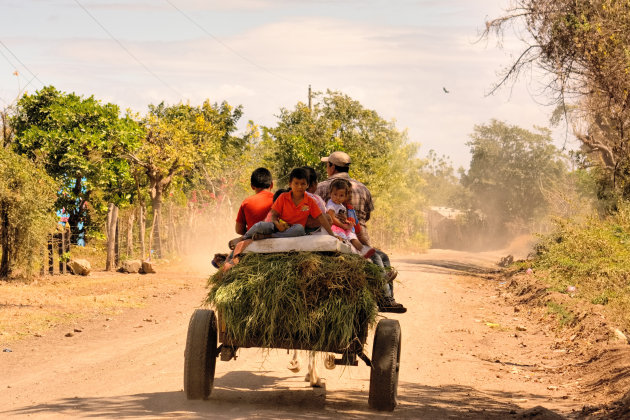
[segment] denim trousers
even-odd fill
[[[255,224],[245,233],[244,238],[247,239],[251,238],[255,233],[259,233],[267,235],[271,234],[270,235],[274,238],[282,238],[304,236],[305,234],[305,227],[299,224],[295,224],[289,227],[289,228],[282,232],[276,230],[274,223],[270,222],[259,222]]]

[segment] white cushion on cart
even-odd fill
[[[298,251],[309,252],[329,252],[354,253],[353,247],[349,244],[343,242],[329,235],[307,235],[305,236],[286,238],[273,238],[254,241],[242,252],[247,253],[272,253]]]

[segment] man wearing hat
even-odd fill
[[[326,203],[330,197],[330,186],[333,181],[338,178],[344,178],[352,184],[352,205],[357,215],[360,230],[357,232],[357,236],[361,243],[369,246],[369,237],[366,223],[370,218],[371,213],[374,209],[371,193],[365,185],[354,179],[350,178],[348,171],[351,163],[351,159],[349,155],[341,151],[335,151],[326,157],[322,157],[321,161],[326,163],[326,169],[328,178],[318,184],[316,192]],[[390,286],[388,291],[386,301],[379,305],[380,311],[397,312],[401,313],[406,311],[403,305],[396,302],[393,297],[393,285],[391,284],[397,272],[394,268],[389,273],[391,274],[389,280]],[[386,254],[377,249],[372,261],[380,266],[384,267],[384,260],[389,265],[389,259]]]

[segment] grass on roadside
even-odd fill
[[[619,324],[625,331],[630,331],[630,205],[623,205],[616,214],[606,218],[592,217],[580,224],[569,221],[559,222],[555,232],[542,238],[537,247],[537,255],[533,263],[533,268],[544,272],[551,289],[563,293],[570,293],[574,296],[594,304],[605,305],[605,310],[613,321]],[[564,322],[570,322],[564,308],[549,307],[550,312],[556,312]]]

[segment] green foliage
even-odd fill
[[[220,271],[209,279],[211,289],[207,301],[215,306],[221,314],[230,336],[243,344],[255,338],[265,347],[276,347],[284,343],[297,346],[306,345],[314,350],[333,351],[345,349],[364,330],[374,323],[377,312],[377,301],[382,295],[384,277],[380,268],[355,255],[344,255],[328,256],[316,253],[283,253],[279,254],[248,254],[235,266],[226,272]]]
[[[553,233],[542,237],[537,247],[537,254],[533,267],[544,271],[547,280],[555,290],[566,291],[567,286],[575,286],[579,297],[597,304],[604,304],[626,327],[630,327],[630,317],[627,310],[630,304],[630,204],[624,202],[617,213],[604,218],[593,216],[584,223],[579,223],[563,220],[558,221],[556,229]]]
[[[539,128],[536,133],[492,119],[489,125],[476,126],[468,144],[471,148],[472,158],[469,171],[462,176],[462,184],[471,192],[474,208],[480,209],[494,222],[498,224],[512,222],[527,224],[544,214],[549,206],[542,189],[549,187],[566,172],[566,166],[557,149],[553,146],[550,130]]]
[[[182,177],[181,183],[178,179],[173,180],[186,191],[199,188],[214,191],[231,179],[239,178],[244,169],[242,165],[234,165],[234,161],[242,161],[248,151],[252,139],[255,135],[255,128],[251,127],[244,136],[234,136],[238,122],[242,115],[241,106],[235,108],[224,102],[220,104],[213,104],[206,100],[201,106],[180,103],[172,106],[162,104],[149,106],[150,111],[144,122],[148,134],[144,142],[134,155],[138,160],[142,161],[145,168],[152,167],[153,177],[160,179],[175,175]]]
[[[470,207],[467,191],[464,189],[455,173],[451,160],[445,155],[440,156],[433,150],[429,150],[422,171],[422,176],[425,181],[424,193],[429,205],[465,209]]]
[[[559,322],[562,327],[566,326],[570,326],[574,321],[575,317],[571,311],[566,308],[562,305],[552,301],[548,301],[547,304],[548,312],[558,317]]]
[[[370,190],[374,199],[376,209],[369,224],[371,235],[382,246],[414,247],[422,248],[425,244],[422,209],[425,204],[423,192],[424,182],[421,175],[422,161],[416,157],[418,145],[409,143],[406,133],[397,130],[394,123],[383,120],[375,111],[366,109],[358,102],[338,92],[329,91],[325,94],[315,93],[311,111],[304,103],[298,103],[293,110],[281,109],[277,127],[264,129],[261,145],[264,151],[262,158],[263,164],[276,174],[276,187],[286,185],[289,172],[295,167],[306,165],[316,168],[321,178],[325,178],[325,166],[320,159],[336,150],[346,151],[352,158],[350,176],[365,184]]]
[[[37,265],[39,253],[46,244],[47,234],[54,230],[56,218],[54,212],[55,192],[58,186],[43,170],[36,168],[34,164],[27,159],[0,147],[0,245],[2,249],[2,263],[0,267],[0,277],[8,275],[15,269],[20,269],[29,276]]]
[[[128,202],[134,188],[126,156],[127,152],[136,147],[141,137],[141,130],[129,115],[120,118],[119,106],[112,104],[102,104],[93,97],[85,98],[72,94],[65,94],[48,85],[33,95],[25,95],[19,100],[16,114],[11,121],[15,131],[14,150],[44,167],[47,173],[61,184],[56,204],[58,209],[65,208],[68,214],[71,227],[76,234],[79,221],[90,227],[94,224],[92,218],[101,215],[109,202],[121,205]]]

